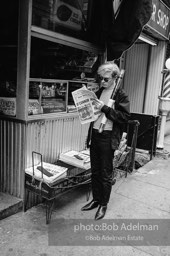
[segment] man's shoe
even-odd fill
[[[96,201],[93,200],[81,208],[82,211],[86,211],[91,210],[97,207],[98,207],[99,203],[100,202]]]
[[[100,205],[97,211],[95,216],[95,220],[97,220],[102,219],[105,215],[107,208],[107,206],[102,206]]]

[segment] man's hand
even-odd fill
[[[94,99],[94,104],[97,109],[102,110],[100,109],[104,106],[104,102],[97,99]]]

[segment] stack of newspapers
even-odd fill
[[[60,154],[59,159],[60,160],[68,164],[81,168],[86,170],[90,169],[91,165],[90,164],[90,155],[89,150],[78,151],[73,150],[63,153]]]
[[[50,185],[52,185],[58,180],[67,176],[67,172],[68,168],[57,165],[52,164],[44,162],[43,161],[41,165],[41,163],[36,165],[34,165],[34,169],[33,171],[33,167],[30,167],[25,169],[25,173],[29,174],[30,175],[39,180],[41,180]]]

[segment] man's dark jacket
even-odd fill
[[[115,101],[115,105],[114,109],[104,105],[101,110],[106,116],[108,120],[109,118],[112,122],[113,120],[113,125],[111,141],[111,145],[113,150],[115,150],[118,148],[122,134],[124,130],[125,125],[127,122],[130,116],[130,103],[128,97],[123,89],[119,89],[116,94],[114,99]],[[88,133],[87,142],[87,147],[89,147],[91,139],[93,124],[94,124],[93,121],[90,125]],[[96,94],[98,98],[99,98],[102,92],[102,89],[100,89]]]

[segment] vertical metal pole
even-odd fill
[[[159,135],[157,147],[159,149],[163,149],[164,147],[164,135],[165,131],[166,119],[167,115],[170,110],[170,97],[169,93],[170,75],[170,70],[166,69],[162,71],[164,75],[163,80],[162,93],[162,97],[159,97],[160,102],[161,120],[160,130]]]

